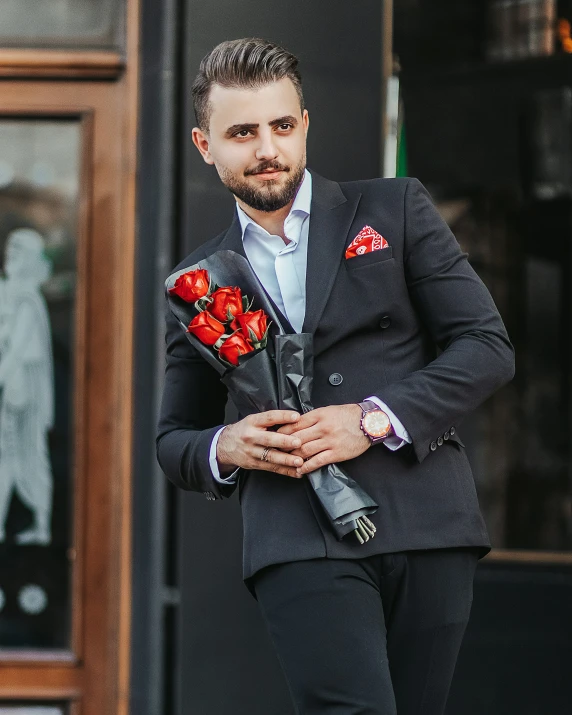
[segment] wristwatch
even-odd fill
[[[371,401],[364,401],[366,402],[358,403],[362,410],[362,416],[360,424],[361,429],[370,440],[373,445],[382,441],[392,434],[392,426],[388,415],[375,403]]]

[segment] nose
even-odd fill
[[[274,141],[273,133],[269,131],[260,134],[260,141],[256,151],[256,159],[260,161],[267,161],[276,159],[279,153]]]

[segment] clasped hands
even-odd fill
[[[233,424],[226,426],[220,436],[217,446],[217,459],[222,472],[227,473],[237,467],[270,471],[296,478],[328,464],[345,461],[358,456],[367,450],[371,443],[360,427],[362,411],[358,404],[347,404],[317,408],[303,415],[287,410],[273,410],[249,416]]]

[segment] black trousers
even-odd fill
[[[477,550],[459,548],[377,555],[354,560],[324,558],[273,565],[263,569],[253,578],[257,599],[291,692],[298,715],[443,715],[457,658],[472,604],[473,582],[478,557]]]

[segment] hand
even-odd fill
[[[301,439],[302,446],[293,450],[292,455],[304,458],[304,464],[296,470],[298,475],[303,475],[328,464],[349,460],[362,454],[371,446],[371,441],[363,432],[360,427],[362,411],[358,403],[318,408],[303,415],[295,423],[287,424],[279,428],[278,434],[293,435]]]
[[[233,424],[226,426],[220,435],[217,446],[217,460],[222,471],[229,466],[269,471],[296,478],[302,476],[296,472],[296,468],[303,465],[303,458],[289,453],[293,450],[301,447],[303,441],[297,436],[291,436],[268,430],[272,426],[279,425],[292,426],[301,416],[296,412],[284,410],[273,410],[249,416]],[[271,448],[264,462],[261,458],[266,447]]]

